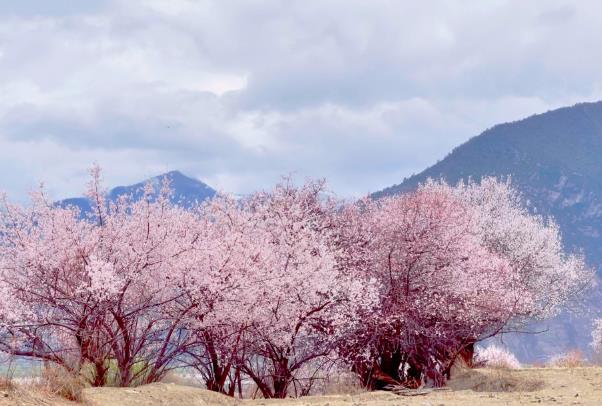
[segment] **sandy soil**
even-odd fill
[[[121,389],[117,388],[89,388],[84,391],[84,404],[92,406],[133,405],[174,405],[178,406],[227,405],[251,406],[256,405],[274,406],[279,405],[337,406],[382,405],[412,405],[431,406],[448,405],[452,406],[467,405],[515,405],[532,403],[562,405],[602,405],[602,368],[586,368],[560,369],[524,369],[512,371],[488,370],[473,370],[458,374],[449,384],[450,391],[435,391],[421,396],[402,396],[387,392],[368,392],[351,395],[343,394],[305,397],[296,399],[276,400],[267,400],[261,399],[240,401],[197,388],[173,384],[159,383],[136,388]],[[11,391],[0,391],[0,406],[9,405],[49,405],[56,406],[75,405],[77,404],[29,390],[18,389]]]
[[[0,390],[0,406],[36,406],[40,405],[57,406],[75,406],[79,404],[52,395],[43,391],[20,388],[12,390]]]

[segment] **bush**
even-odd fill
[[[547,365],[548,367],[565,368],[572,368],[581,367],[585,366],[586,362],[584,356],[582,352],[578,350],[572,350],[566,353],[554,356],[548,361]]]
[[[489,368],[506,369],[517,369],[521,367],[520,363],[516,357],[512,353],[505,349],[495,345],[491,345],[486,348],[478,348],[475,359],[477,365],[482,365]]]
[[[62,366],[53,364],[47,364],[42,371],[42,383],[47,391],[53,394],[72,401],[82,402],[82,397],[83,389],[87,386],[85,380],[82,376],[73,374]]]

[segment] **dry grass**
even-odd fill
[[[17,387],[14,381],[9,377],[0,377],[0,397],[4,398],[9,397],[17,395]]]
[[[73,401],[82,402],[83,400],[83,390],[87,386],[86,381],[83,377],[73,374],[63,367],[50,364],[43,367],[40,385],[41,385],[43,389],[54,395]]]
[[[347,393],[282,399],[247,399],[240,401],[226,396],[196,388],[161,383],[148,385],[136,388],[90,388],[85,390],[86,398],[98,405],[113,406],[166,405],[189,406],[199,405],[280,406],[348,406],[352,405],[383,406],[399,405],[418,406],[431,405],[464,406],[468,405],[517,406],[536,403],[542,404],[561,404],[600,405],[600,393],[602,393],[602,368],[553,368],[541,369],[529,368],[506,370],[479,369],[464,371],[465,374],[452,375],[449,387],[453,390],[433,391],[421,396],[400,396],[390,392],[377,391],[354,394]],[[335,387],[344,388],[344,382],[335,382]]]
[[[362,387],[358,378],[355,374],[347,372],[342,372],[340,373],[331,375],[323,382],[319,385],[312,391],[311,395],[333,395],[346,394],[353,395],[367,391]]]
[[[320,406],[328,404],[332,406],[366,405],[375,406],[389,406],[393,404],[402,404],[410,406],[438,405],[443,404],[450,406],[483,405],[498,405],[516,406],[534,403],[545,404],[566,404],[599,405],[602,388],[602,368],[596,367],[587,368],[528,368],[508,370],[490,369],[476,369],[460,371],[452,376],[449,386],[452,390],[433,391],[423,396],[415,396],[401,397],[392,393],[382,391],[351,393],[356,387],[354,381],[349,382],[352,390],[348,391],[346,378],[330,380],[332,392],[344,392],[340,394],[329,394],[321,396],[310,396],[296,399],[272,400],[259,399],[242,401],[198,388],[173,384],[160,383],[147,385],[135,388],[85,388],[83,398],[88,404],[108,406],[172,405],[183,406],[213,405],[266,406]],[[47,384],[25,383],[15,379],[16,390],[6,395],[0,394],[0,406],[35,405],[60,406],[76,406],[73,402],[59,397],[48,390],[44,389]]]
[[[16,386],[13,380],[13,379],[6,377],[0,377],[0,391],[7,392],[11,392],[15,390]]]
[[[574,368],[583,367],[587,365],[585,358],[582,352],[578,350],[572,350],[567,353],[555,356],[550,359],[546,365],[547,367],[556,368]]]
[[[542,389],[545,383],[542,380],[514,374],[509,370],[497,369],[484,369],[466,370],[450,380],[448,385],[451,389],[458,390],[472,390],[476,392],[530,392]]]

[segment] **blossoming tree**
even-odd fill
[[[356,210],[355,216],[359,218],[350,234],[365,235],[363,243],[371,254],[369,271],[380,283],[380,305],[379,310],[364,318],[357,331],[341,350],[344,355],[351,358],[355,370],[360,373],[367,385],[379,387],[392,383],[417,385],[426,380],[440,386],[449,375],[451,365],[460,353],[471,359],[474,343],[515,327],[529,318],[552,316],[568,300],[586,286],[591,275],[580,257],[565,255],[556,225],[529,213],[522,203],[518,194],[509,184],[486,178],[480,185],[472,182],[452,187],[440,182],[429,182],[414,192],[387,198],[375,202],[365,201]]]
[[[188,345],[189,334],[183,329],[185,317],[197,304],[180,306],[181,291],[178,276],[185,271],[181,258],[198,239],[193,214],[169,203],[166,184],[159,196],[153,198],[149,184],[142,199],[135,202],[124,196],[115,203],[109,202],[100,187],[100,172],[95,168],[88,195],[94,210],[84,220],[76,208],[61,208],[49,202],[41,192],[33,195],[31,207],[25,208],[5,202],[0,225],[2,266],[0,279],[7,303],[2,316],[11,339],[2,341],[3,349],[17,355],[33,357],[55,362],[76,372],[86,363],[94,365],[93,384],[104,385],[111,360],[116,364],[118,371],[117,383],[125,387],[135,381],[156,380],[173,365],[173,361]]]
[[[298,394],[307,393],[313,380],[300,375],[301,370],[313,362],[319,365],[329,360],[345,324],[358,314],[357,308],[370,305],[369,285],[361,283],[361,278],[355,278],[355,269],[343,269],[337,265],[344,248],[334,243],[336,230],[336,203],[324,197],[324,182],[310,182],[298,188],[287,180],[267,193],[257,193],[244,203],[241,210],[248,213],[252,226],[248,231],[255,260],[246,271],[248,288],[243,298],[238,298],[246,312],[238,314],[246,328],[243,337],[245,355],[240,360],[240,367],[256,384],[265,397],[286,397],[290,384]]]
[[[307,182],[299,187],[286,179],[271,190],[239,200],[221,196],[186,209],[171,202],[169,183],[146,186],[139,199],[126,195],[112,202],[101,186],[99,169],[93,169],[88,195],[93,210],[85,215],[73,207],[61,207],[50,202],[42,191],[33,195],[30,206],[14,205],[4,198],[0,216],[0,350],[56,363],[78,374],[88,364],[92,368],[91,385],[106,385],[113,364],[117,370],[116,383],[123,386],[156,381],[172,368],[195,367],[209,389],[242,396],[242,377],[252,380],[265,398],[308,393],[317,373],[335,361],[346,361],[367,386],[379,388],[389,384],[421,385],[424,381],[442,386],[459,353],[471,358],[474,343],[532,319],[550,317],[588,284],[591,274],[580,257],[565,254],[556,224],[530,213],[510,184],[490,179],[450,186],[440,182],[429,182],[414,192],[375,201],[342,202],[326,197],[324,182]]]

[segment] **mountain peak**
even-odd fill
[[[183,174],[183,173],[178,170],[172,170],[153,177],[154,178],[162,178],[166,177],[173,178],[180,178],[195,179],[190,177]]]
[[[428,178],[443,178],[452,183],[468,178],[479,179],[484,176],[511,176],[521,187],[534,182],[534,176],[541,181],[557,183],[564,175],[574,175],[583,181],[592,182],[602,189],[602,166],[600,162],[602,151],[602,101],[589,103],[581,103],[531,116],[521,120],[496,125],[457,147],[442,160],[418,174],[405,179],[401,183],[377,192],[373,196],[377,197],[412,189]]]
[[[170,185],[173,190],[172,201],[185,207],[189,207],[212,197],[216,194],[215,190],[200,180],[187,176],[177,170],[173,170],[163,174],[155,176],[143,181],[127,186],[118,186],[110,190],[107,197],[114,202],[118,197],[124,195],[131,195],[135,199],[139,199],[143,195],[144,187],[149,181],[153,186],[157,194],[162,180],[167,177],[170,181]],[[79,207],[82,212],[86,212],[90,210],[90,204],[87,198],[83,197],[66,199],[57,203],[62,206],[70,205]]]

